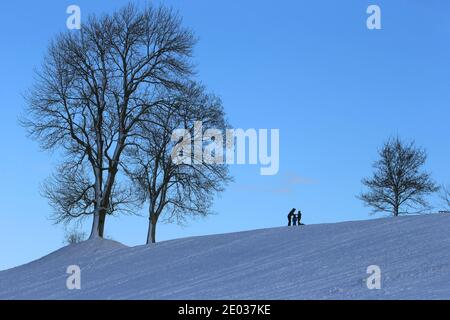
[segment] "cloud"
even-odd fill
[[[293,172],[290,172],[285,174],[284,183],[288,185],[308,185],[317,184],[318,182],[317,180],[301,176]]]

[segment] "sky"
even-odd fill
[[[287,212],[293,207],[303,210],[303,223],[310,224],[375,218],[356,196],[363,190],[361,179],[371,174],[372,163],[377,159],[377,150],[387,138],[397,135],[405,139],[413,139],[429,153],[426,168],[440,185],[450,183],[450,148],[448,120],[450,116],[450,2],[442,0],[415,0],[281,1],[247,0],[241,1],[175,0],[162,2],[176,9],[183,18],[183,24],[194,31],[199,40],[194,55],[199,77],[208,88],[222,98],[229,122],[236,128],[280,129],[280,170],[276,176],[261,176],[258,165],[235,165],[230,167],[234,180],[214,203],[215,214],[203,219],[192,220],[183,226],[166,224],[158,226],[158,241],[191,236],[275,227],[285,225]],[[52,172],[58,161],[56,154],[41,151],[36,142],[27,138],[25,130],[18,125],[18,118],[25,107],[23,94],[33,83],[34,70],[39,67],[49,42],[56,33],[66,30],[66,8],[73,3],[81,8],[82,20],[91,14],[109,13],[129,2],[120,0],[24,1],[0,1],[0,134],[2,141],[0,164],[0,270],[29,262],[63,246],[65,228],[50,221],[51,208],[39,192],[40,185]],[[133,216],[107,217],[106,232],[108,237],[131,246],[145,243],[148,219],[144,209]],[[366,28],[367,6],[377,4],[381,10],[381,30],[370,30]],[[438,197],[431,199],[437,210],[442,209]],[[91,225],[90,217],[83,226],[87,233]],[[147,1],[134,1],[142,5]]]

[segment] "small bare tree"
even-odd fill
[[[94,215],[90,238],[103,237],[106,216],[114,207],[112,201],[123,162],[123,154],[130,142],[138,137],[137,127],[146,125],[153,110],[166,103],[167,92],[179,90],[183,81],[193,73],[190,58],[195,40],[190,30],[182,27],[180,18],[170,10],[164,7],[155,8],[150,6],[141,11],[131,4],[114,13],[99,17],[91,16],[78,32],[69,31],[58,36],[52,41],[42,67],[38,73],[35,85],[28,94],[28,108],[22,120],[31,137],[40,141],[42,148],[48,150],[60,150],[76,168],[71,170],[69,177],[58,171],[53,184],[46,192],[63,214],[76,215]],[[66,186],[73,192],[65,191]]]
[[[428,207],[428,203],[425,198],[426,195],[436,192],[440,189],[431,179],[430,174],[422,171],[422,167],[425,163],[427,156],[425,150],[416,147],[414,142],[405,143],[398,138],[393,139],[389,139],[379,151],[379,155],[380,159],[374,163],[374,173],[372,178],[363,179],[362,183],[369,189],[366,193],[362,193],[359,197],[366,205],[373,208],[373,213],[380,212],[390,212],[394,217],[402,213],[408,213],[408,209],[410,209],[422,211]]]
[[[170,104],[162,107],[152,114],[152,122],[159,125],[141,127],[142,136],[147,137],[128,151],[127,155],[130,159],[127,163],[134,164],[127,172],[140,191],[143,200],[148,203],[149,223],[147,238],[147,244],[156,242],[156,227],[160,217],[164,214],[164,221],[183,223],[188,216],[205,216],[211,213],[212,203],[215,195],[223,190],[225,185],[231,180],[227,166],[223,163],[208,163],[199,158],[204,155],[196,154],[198,161],[187,163],[175,163],[172,157],[176,146],[182,139],[190,139],[184,142],[193,147],[195,137],[201,138],[209,128],[224,131],[227,126],[221,102],[217,97],[204,93],[204,87],[191,82],[181,94],[173,99]],[[185,129],[192,133],[190,138],[183,137],[179,140],[172,140],[173,131],[180,128]],[[218,136],[211,136],[202,143],[214,143],[214,139],[222,139]],[[201,132],[194,133],[195,122],[202,124]],[[221,143],[217,143],[221,149]]]
[[[67,225],[73,221],[79,221],[88,216],[95,211],[96,198],[95,197],[95,183],[82,164],[74,163],[70,161],[66,161],[61,164],[51,176],[46,180],[42,186],[41,193],[43,197],[47,198],[54,212],[51,216],[52,220],[57,224],[62,223]],[[121,183],[117,180],[113,187],[108,203],[109,205],[105,213],[109,215],[124,213],[131,214],[139,207],[140,199],[134,192],[132,185]]]
[[[70,245],[82,242],[82,241],[86,240],[86,234],[82,231],[76,228],[72,228],[74,229],[67,230],[64,239],[64,244]]]

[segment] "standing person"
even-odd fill
[[[297,221],[299,226],[303,224],[301,222],[302,214],[300,210],[299,211],[298,209]]]
[[[289,213],[287,217],[288,217],[288,226],[291,226],[292,222],[293,215],[295,215],[295,213],[296,209],[294,207]]]
[[[297,215],[295,214],[293,214],[293,226],[296,226],[297,224]]]

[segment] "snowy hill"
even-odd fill
[[[116,242],[105,240],[89,241],[63,248],[29,264],[0,272],[0,299],[342,299],[450,299],[450,215],[435,215],[379,219],[375,220],[267,229],[228,234],[188,238],[164,242],[151,246],[127,247]],[[81,267],[81,290],[70,290],[66,289],[66,266],[75,264]],[[381,290],[368,290],[363,279],[367,278],[366,270],[369,265],[378,265],[381,269]]]

